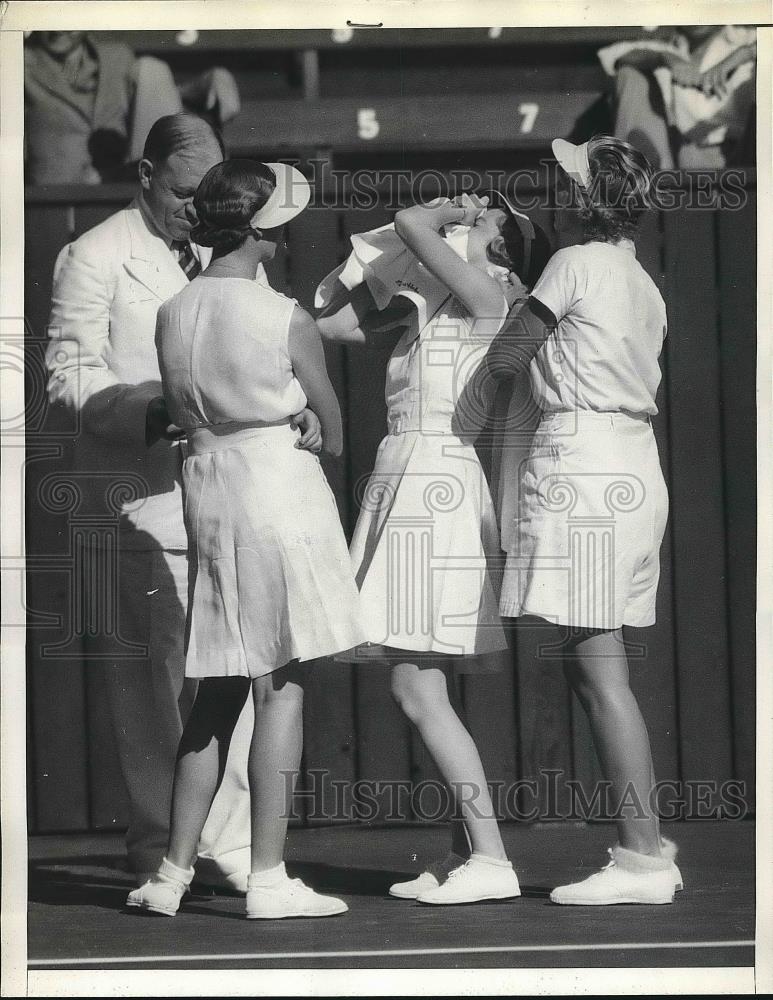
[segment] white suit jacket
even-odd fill
[[[146,410],[149,401],[162,393],[155,341],[156,312],[162,303],[186,286],[187,279],[163,239],[150,230],[136,201],[63,248],[55,266],[47,358],[50,400],[72,409],[79,418],[75,482],[84,495],[80,512],[106,513],[118,509],[121,548],[139,549],[187,549],[182,513],[181,482],[181,446],[164,439],[147,448],[145,441]],[[199,248],[202,266],[208,265],[212,250]],[[261,266],[257,280],[266,280]]]

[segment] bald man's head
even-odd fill
[[[196,219],[193,207],[193,196],[202,178],[211,167],[222,161],[224,157],[222,141],[209,124],[195,115],[181,113],[164,117],[155,122],[148,135],[139,167],[139,176],[145,205],[158,229],[170,240],[187,240]]]

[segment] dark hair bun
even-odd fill
[[[201,182],[193,199],[198,221],[191,235],[193,240],[201,245],[211,247],[220,255],[230,252],[240,246],[251,232],[251,219],[273,193],[276,182],[272,171],[268,166],[257,161],[242,159],[234,159],[218,164],[210,169]]]
[[[196,244],[219,249],[223,253],[239,247],[249,233],[250,227],[211,228],[205,223],[200,221],[191,232],[191,238]]]

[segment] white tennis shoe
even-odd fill
[[[249,876],[248,881],[246,901],[246,918],[251,919],[279,919],[297,917],[321,917],[337,915],[346,912],[348,908],[347,904],[338,898],[317,893],[298,878],[291,879],[287,876],[282,863],[277,877],[267,882],[266,873],[254,873]]]
[[[674,881],[675,892],[683,891],[684,887],[682,875],[675,861],[678,850],[677,845],[671,840],[665,837],[661,837],[661,851],[662,857],[666,858],[671,864],[671,871]]]
[[[550,894],[551,902],[563,905],[672,904],[675,890],[674,863],[666,858],[643,855],[624,849],[618,845],[608,850],[610,861],[604,868],[580,882],[557,887]]]
[[[446,881],[440,885],[418,895],[418,903],[437,905],[451,905],[512,898],[520,896],[520,888],[517,876],[510,862],[486,857],[474,853],[469,860],[450,872]]]
[[[445,858],[429,865],[427,869],[412,880],[393,884],[389,890],[389,895],[403,899],[417,899],[419,895],[436,888],[447,879],[450,872],[456,868],[465,864],[467,859],[453,852],[449,852]]]
[[[194,874],[193,868],[183,869],[176,866],[164,858],[158,870],[141,886],[129,893],[126,903],[126,907],[141,909],[148,912],[172,917],[176,915],[183,897],[187,892]]]

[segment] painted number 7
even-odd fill
[[[518,113],[523,116],[523,120],[521,124],[521,133],[530,133],[533,129],[539,110],[539,105],[535,103],[523,103],[518,106]]]

